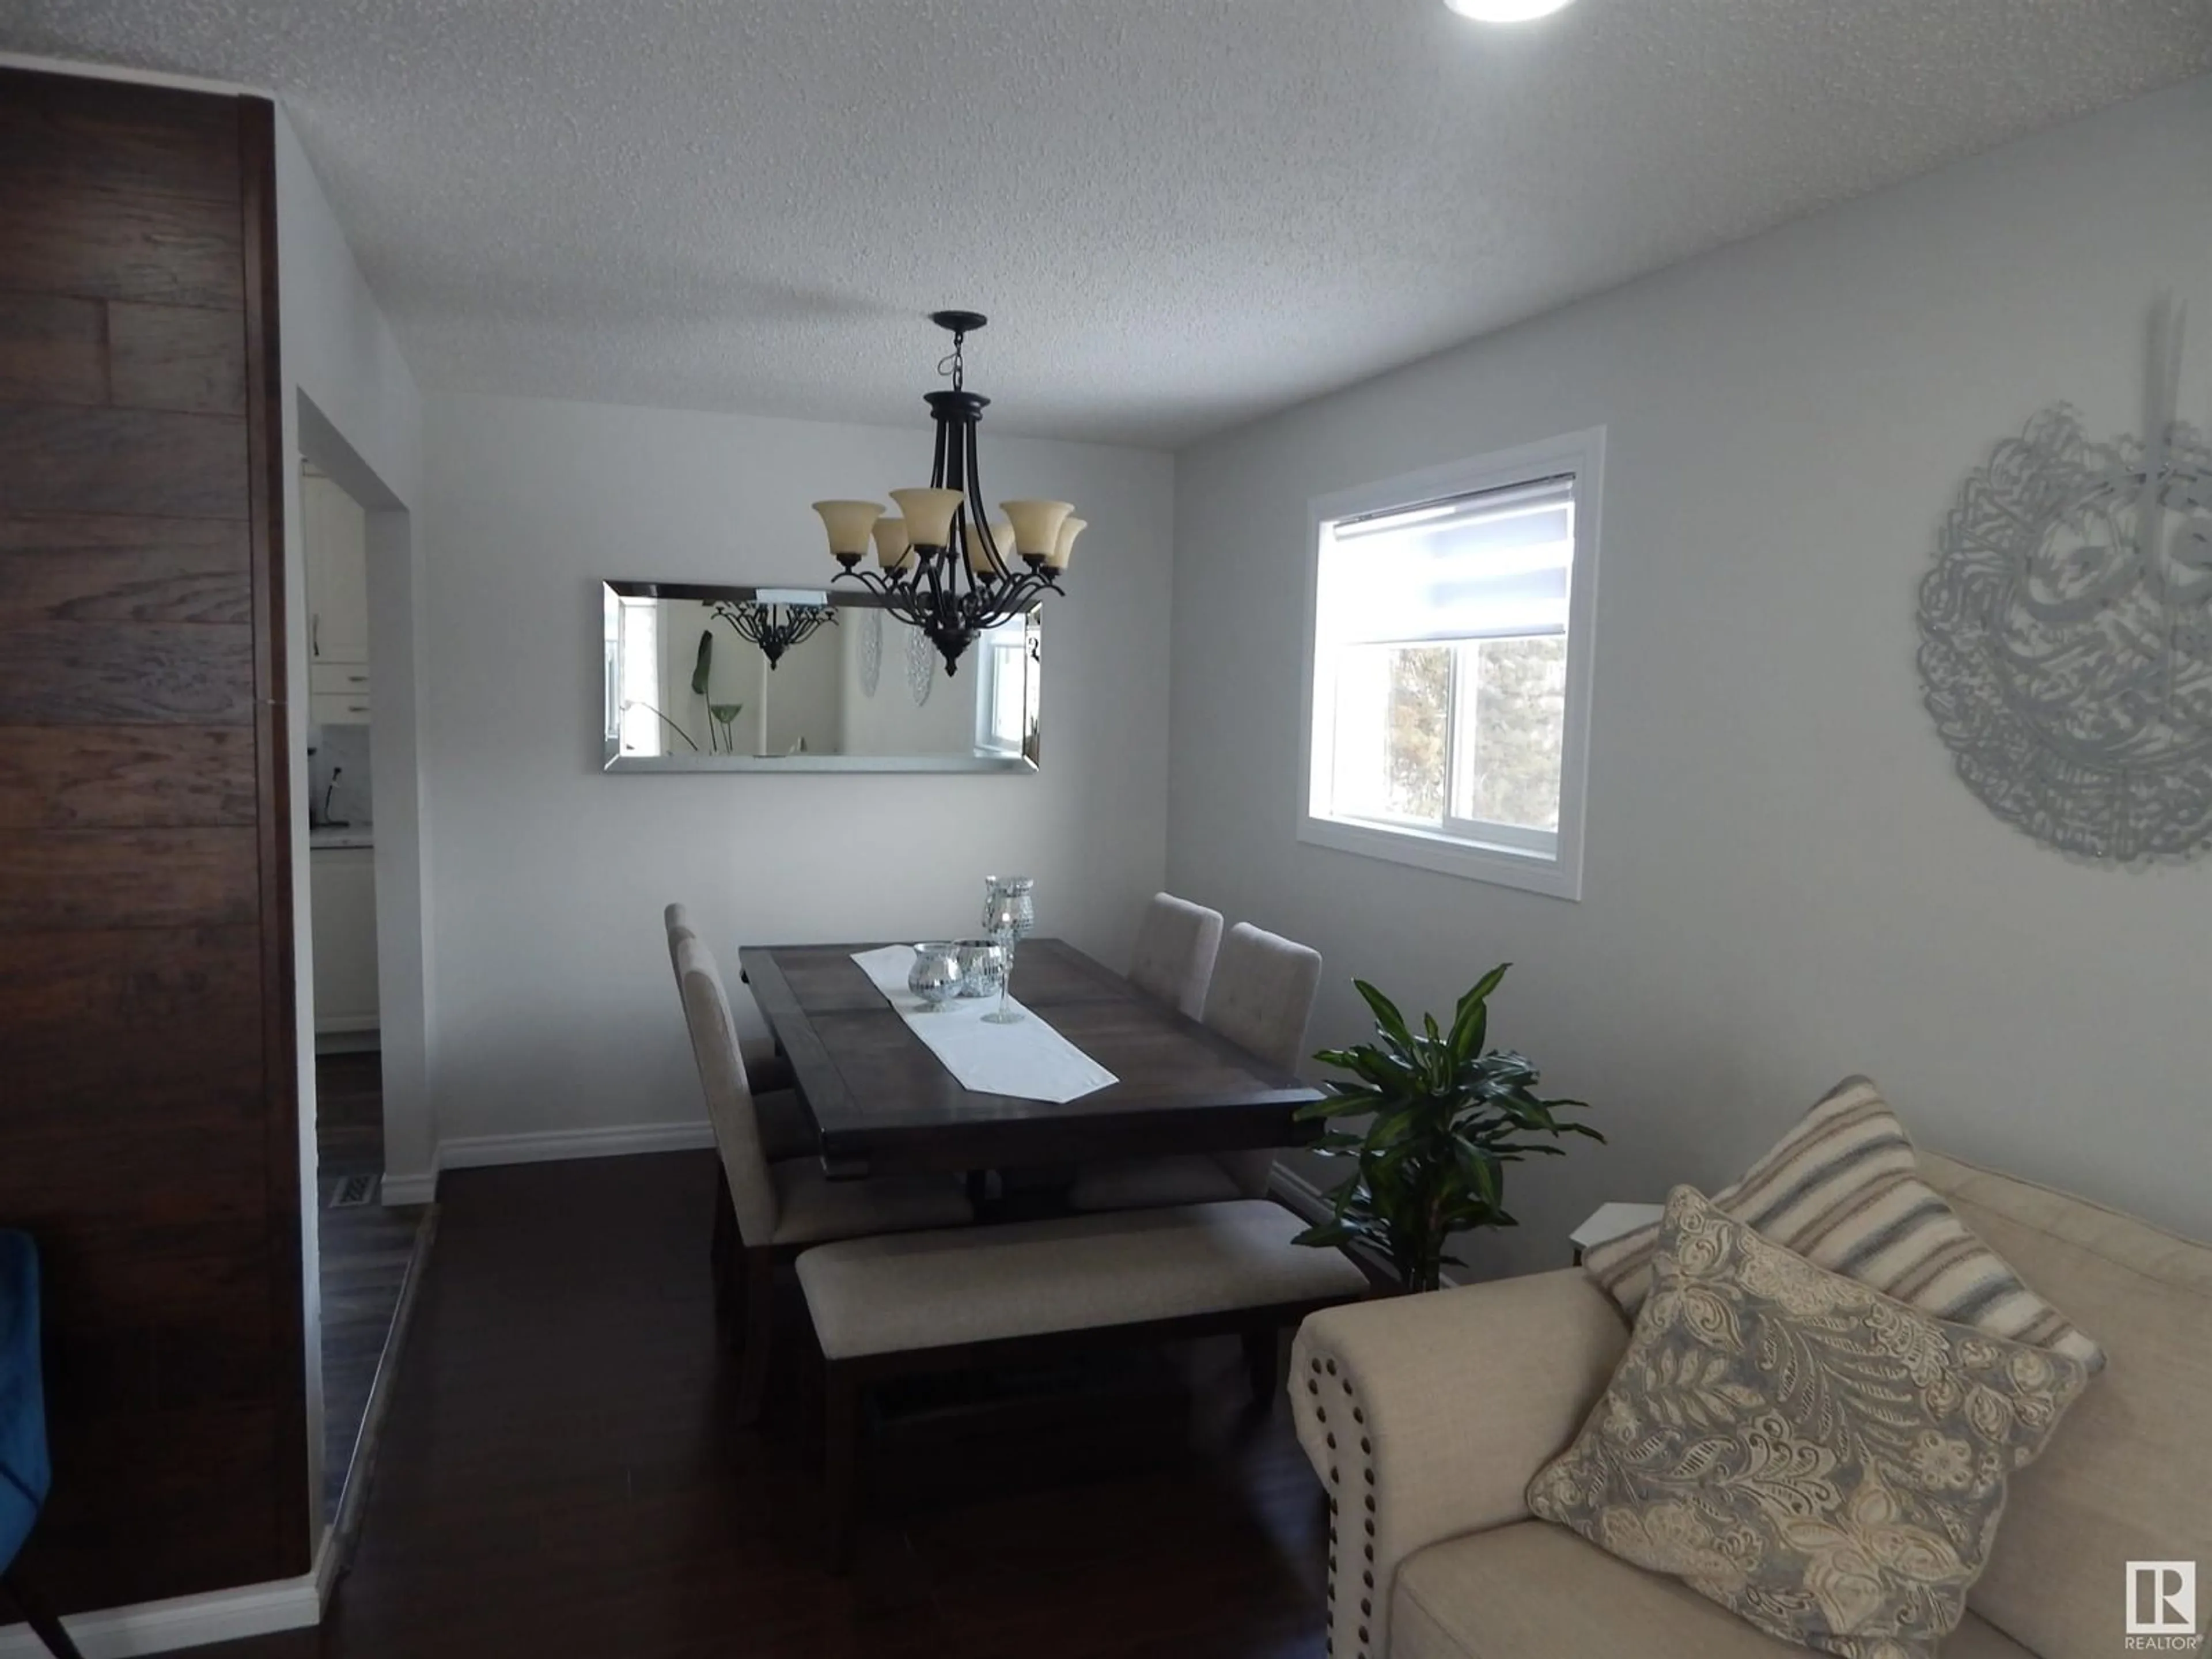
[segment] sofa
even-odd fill
[[[1532,1519],[1523,1492],[1538,1469],[1567,1446],[1612,1375],[1629,1334],[1619,1310],[1578,1268],[1343,1307],[1310,1316],[1297,1336],[1289,1385],[1301,1443],[1329,1493],[1330,1659],[1790,1659],[1808,1650],[1776,1641],[1679,1583],[1626,1565],[1565,1528]],[[2102,1342],[2110,1363],[2076,1403],[2041,1459],[2015,1477],[1993,1558],[1971,1596],[1966,1621],[1942,1644],[1943,1659],[2100,1659],[2130,1650],[2125,1631],[2131,1562],[2197,1562],[2199,1646],[2169,1641],[2163,1650],[2199,1651],[2212,1595],[2212,1249],[2087,1201],[1925,1152],[1923,1175],[2027,1281]]]

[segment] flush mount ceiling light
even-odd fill
[[[930,320],[953,335],[953,349],[939,368],[951,377],[951,387],[923,394],[937,428],[930,488],[890,490],[904,517],[884,517],[879,502],[830,500],[812,504],[827,528],[831,554],[842,568],[834,580],[855,580],[880,595],[892,617],[921,630],[941,655],[950,676],[974,636],[1024,615],[1042,592],[1063,593],[1057,580],[1085,525],[1066,501],[1019,500],[1000,503],[1006,519],[987,524],[977,465],[975,431],[988,398],[964,388],[964,335],[984,327],[986,317],[970,311],[932,313]],[[872,541],[878,569],[861,568]]]
[[[1493,23],[1510,23],[1531,21],[1554,14],[1565,9],[1573,0],[1445,0],[1445,4],[1452,11],[1475,21]]]

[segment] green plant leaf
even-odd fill
[[[1389,1095],[1403,1096],[1414,1092],[1421,1081],[1421,1068],[1409,1060],[1402,1060],[1376,1048],[1363,1048],[1345,1052],[1348,1065],[1345,1067],[1374,1088]]]
[[[1301,1242],[1319,1244],[1361,1243],[1388,1260],[1409,1290],[1434,1285],[1451,1235],[1478,1228],[1516,1224],[1503,1205],[1506,1165],[1565,1154],[1557,1142],[1570,1133],[1602,1140],[1595,1129],[1555,1115],[1584,1103],[1539,1097],[1540,1073],[1527,1056],[1512,1049],[1481,1050],[1488,1034],[1487,1001],[1510,966],[1501,963],[1459,997],[1449,1030],[1427,1012],[1412,1024],[1395,1003],[1367,981],[1353,981],[1375,1021],[1374,1042],[1320,1051],[1315,1059],[1334,1072],[1327,1097],[1297,1109],[1302,1121],[1334,1120],[1313,1142],[1315,1151],[1352,1163],[1354,1173],[1330,1192],[1328,1220],[1301,1236]]]
[[[1300,1106],[1293,1112],[1294,1119],[1303,1121],[1358,1115],[1373,1111],[1386,1097],[1376,1090],[1332,1085],[1334,1091],[1322,1099]]]
[[[1371,1054],[1378,1052],[1370,1048],[1338,1048],[1319,1051],[1313,1058],[1318,1062],[1341,1070],[1352,1070],[1358,1066],[1363,1054]]]
[[[1511,964],[1504,963],[1484,975],[1458,1001],[1451,1038],[1452,1051],[1455,1060],[1462,1063],[1479,1054],[1486,1034],[1488,996],[1502,981]]]
[[[1391,1000],[1370,983],[1355,979],[1354,986],[1374,1015],[1378,1032],[1408,1051],[1413,1048],[1413,1038],[1401,1012]]]
[[[694,671],[691,678],[691,690],[695,695],[705,696],[708,690],[713,658],[714,641],[711,631],[702,629],[698,645]]]

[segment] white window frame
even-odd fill
[[[977,636],[977,678],[975,746],[979,753],[1015,757],[1023,756],[1028,732],[1028,693],[1030,672],[1034,665],[1029,657],[1030,617],[1024,614]],[[1001,653],[1014,656],[1018,663],[1024,696],[1022,729],[1009,738],[999,732],[994,723],[995,705],[1007,665]]]
[[[1562,898],[1581,899],[1605,436],[1598,427],[1312,498],[1304,568],[1303,710],[1296,833],[1300,842]],[[1341,520],[1462,495],[1510,489],[1571,473],[1574,477],[1574,544],[1570,574],[1559,820],[1554,848],[1547,853],[1542,835],[1495,827],[1480,840],[1471,826],[1459,831],[1338,817],[1316,811],[1316,780],[1327,777],[1334,732],[1334,685],[1316,684],[1317,593],[1324,528]]]

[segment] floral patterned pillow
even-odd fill
[[[1529,1507],[1633,1565],[1677,1577],[1774,1637],[1850,1659],[1927,1659],[1963,1616],[1968,1591],[1989,1560],[2011,1474],[2037,1457],[2090,1374],[2081,1360],[1936,1319],[1774,1245],[1685,1186],[1670,1194],[1648,1298],[1619,1369],[1572,1445],[1531,1482]]]

